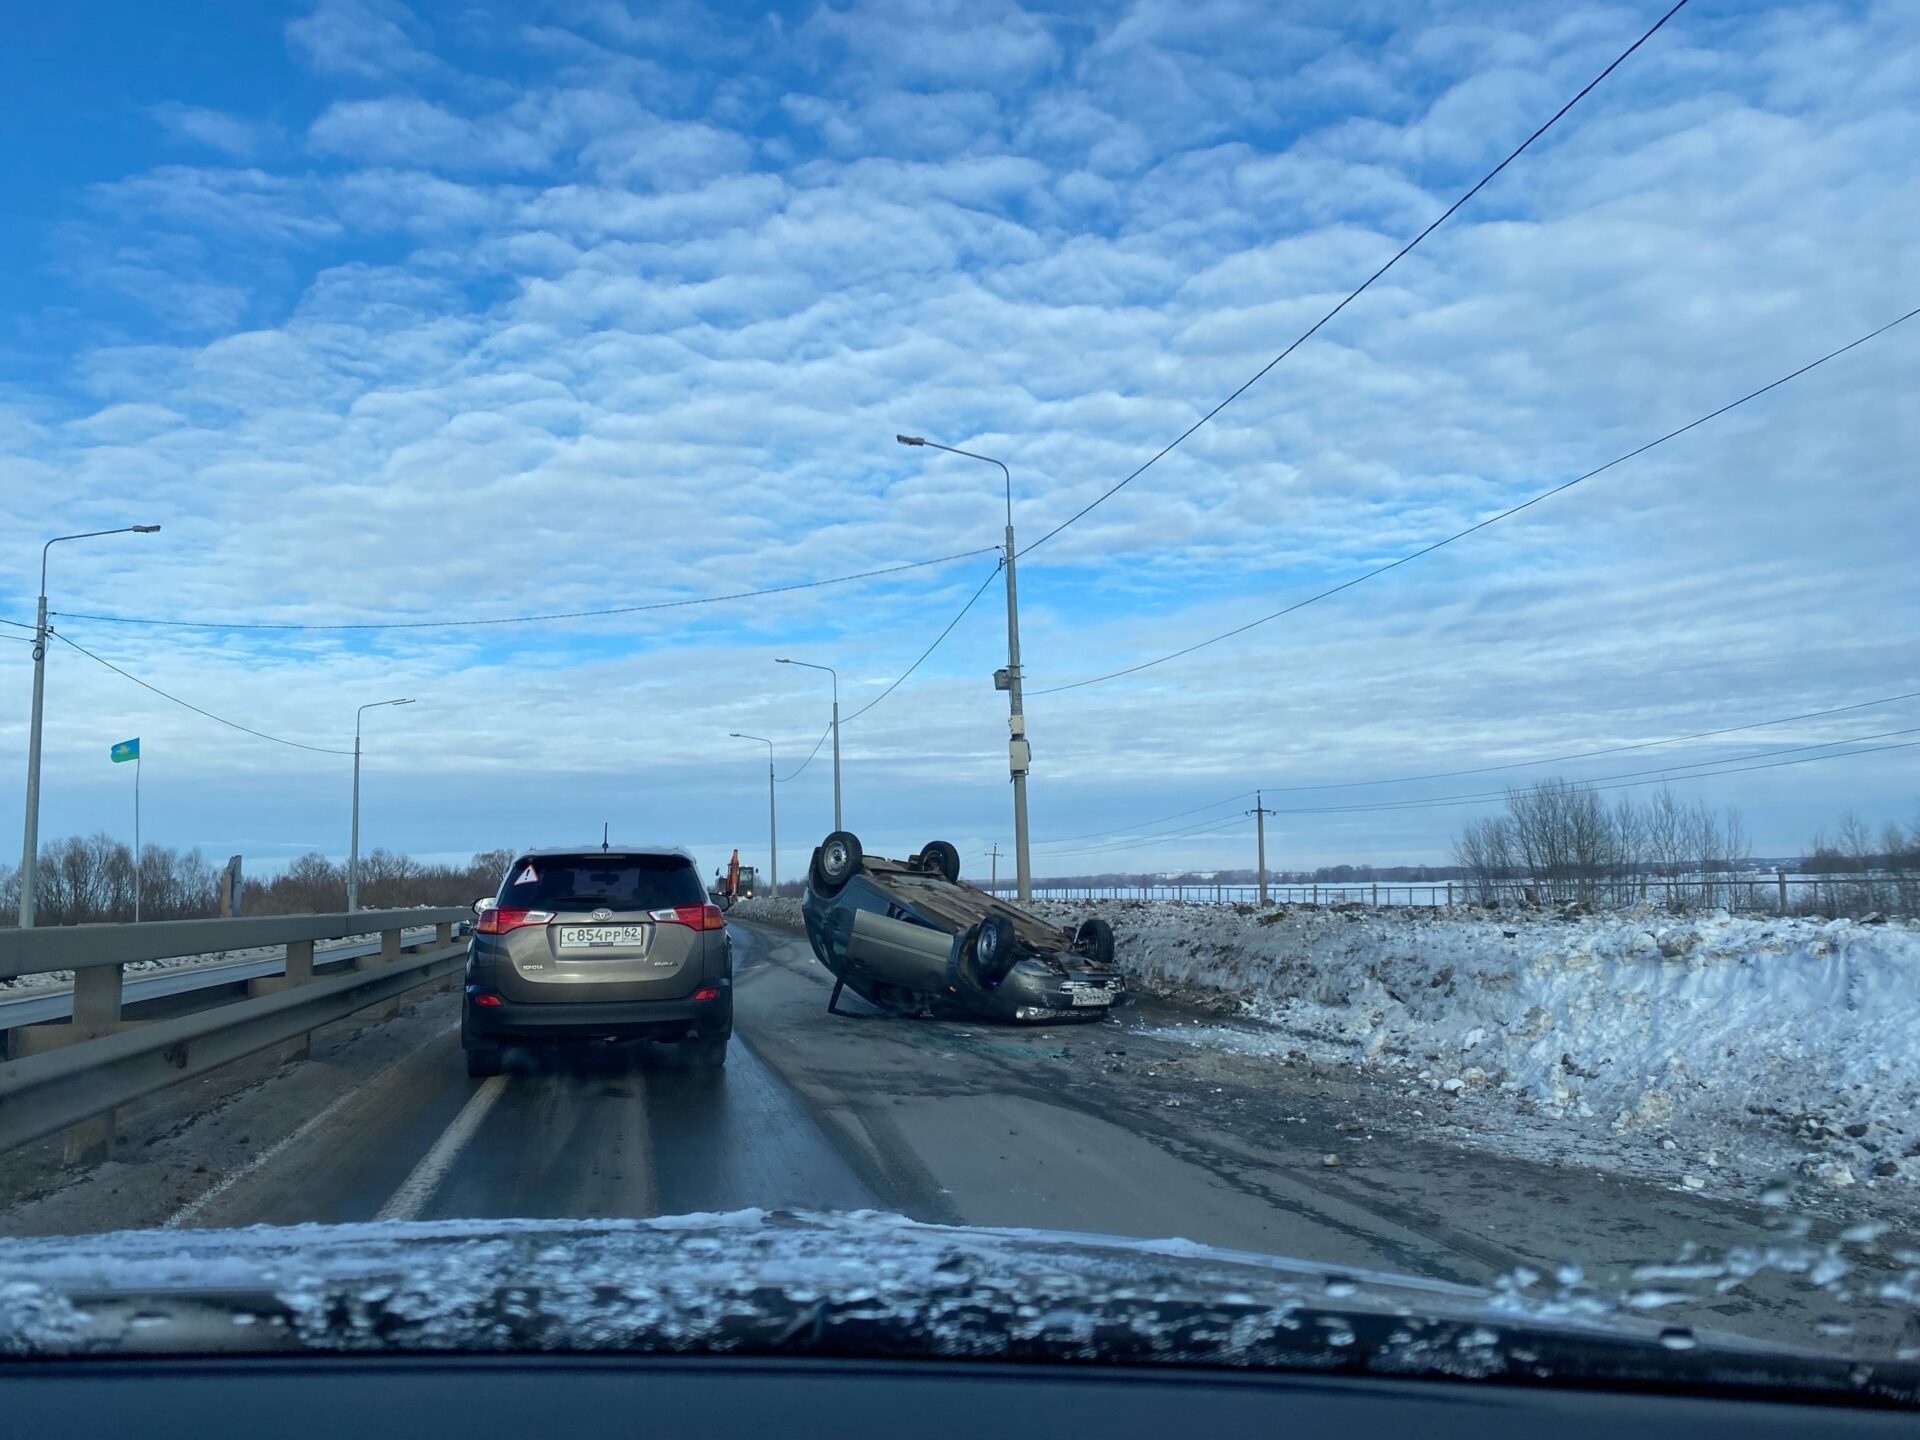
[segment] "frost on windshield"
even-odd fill
[[[649,1221],[401,1223],[226,1232],[114,1234],[78,1251],[67,1241],[25,1240],[0,1244],[0,1349],[13,1353],[258,1351],[605,1351],[929,1357],[1358,1370],[1400,1374],[1667,1377],[1676,1352],[1696,1352],[1710,1380],[1715,1365],[1736,1364],[1746,1376],[1912,1397],[1907,1371],[1832,1360],[1635,1318],[1630,1296],[1604,1302],[1566,1275],[1558,1292],[1531,1293],[1538,1276],[1519,1277],[1492,1292],[1427,1280],[1321,1268],[1178,1241],[1130,1241],[926,1225],[882,1214],[822,1215],[753,1211]]]

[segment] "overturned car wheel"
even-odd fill
[[[836,831],[827,836],[815,853],[812,866],[814,888],[822,894],[831,895],[837,893],[861,868],[863,853],[859,839],[850,832]]]
[[[1014,924],[1004,916],[994,915],[982,920],[974,939],[974,954],[975,970],[982,985],[991,988],[998,985],[1010,971],[1015,960],[1016,934]]]
[[[1114,960],[1115,944],[1113,932],[1109,923],[1098,917],[1091,917],[1082,921],[1075,934],[1074,947],[1076,951],[1103,969],[1111,968]]]
[[[939,875],[949,883],[957,883],[960,875],[960,856],[956,847],[947,841],[934,841],[928,843],[914,858],[913,862],[917,867]]]

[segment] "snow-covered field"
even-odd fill
[[[1920,1175],[1920,932],[1912,925],[1636,911],[1571,918],[1292,908],[1281,910],[1107,901],[1097,907],[1115,927],[1122,961],[1143,989],[1228,1011],[1247,1023],[1163,1026],[1166,1036],[1283,1060],[1295,1054],[1372,1071],[1447,1105],[1481,1100],[1481,1109],[1579,1123],[1576,1130],[1648,1142],[1687,1189],[1763,1186],[1783,1169],[1826,1187],[1913,1183]],[[1086,907],[1047,906],[1065,920]]]
[[[1587,916],[1210,905],[1107,900],[1091,906],[1042,901],[1033,908],[1065,923],[1096,909],[1115,927],[1118,957],[1138,990],[1196,1006],[1218,1018],[1156,1025],[1155,1036],[1265,1063],[1335,1065],[1394,1087],[1415,1125],[1448,1121],[1510,1152],[1635,1169],[1688,1189],[1765,1198],[1787,1176],[1814,1192],[1869,1191],[1914,1201],[1920,1173],[1920,926],[1637,910]],[[735,915],[797,929],[797,901],[748,901]]]

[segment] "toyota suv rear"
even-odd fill
[[[698,1066],[723,1066],[732,1027],[731,944],[721,910],[710,902],[692,855],[677,849],[556,849],[525,852],[510,865],[497,896],[476,901],[477,921],[469,948],[462,1013],[462,1040],[470,1076],[500,1074],[505,1045],[640,1039],[676,1041]]]

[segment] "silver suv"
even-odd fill
[[[513,860],[497,896],[480,899],[468,956],[462,1010],[462,1040],[470,1076],[500,1074],[505,1045],[555,1042],[642,1039],[677,1041],[697,1066],[721,1067],[732,1031],[731,944],[721,909],[710,901],[691,854],[675,849],[555,849],[530,851]]]

